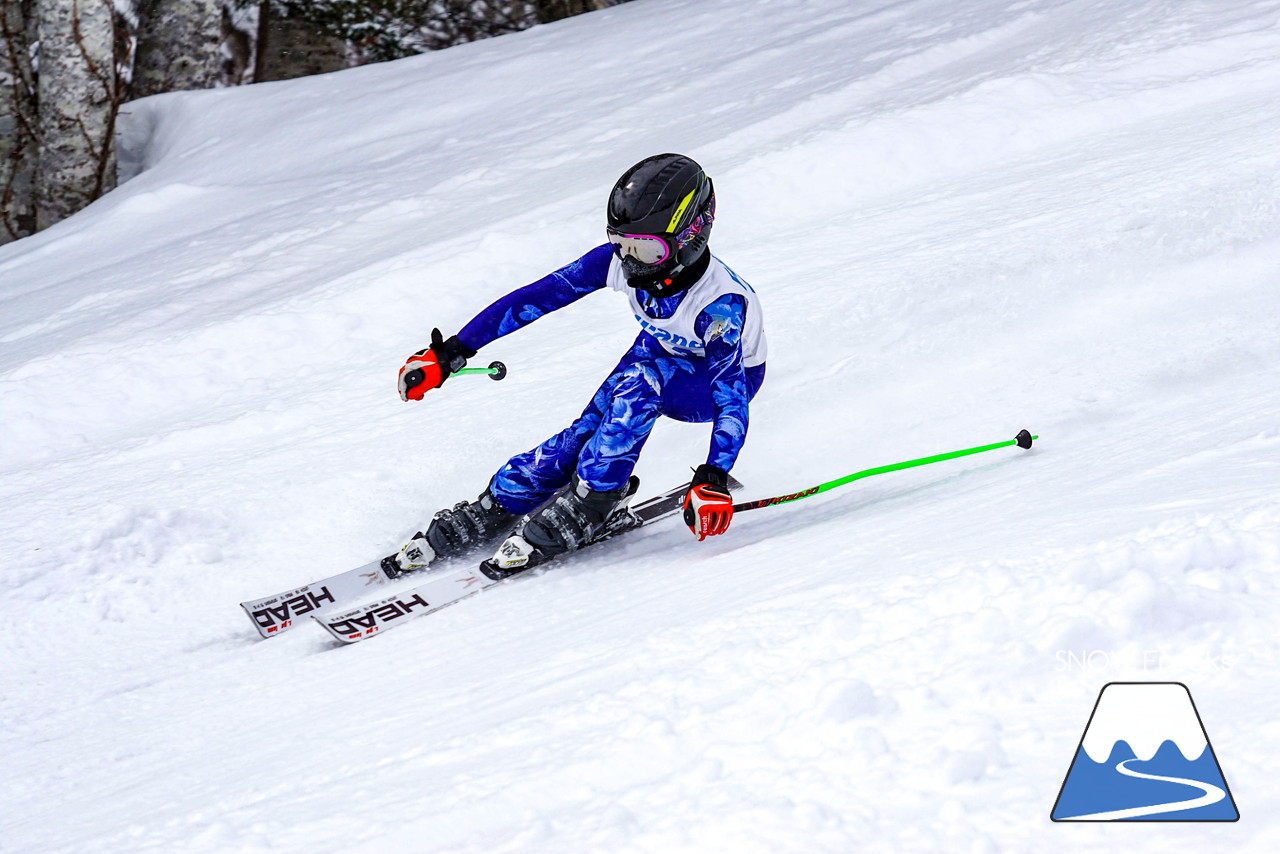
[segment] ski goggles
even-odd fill
[[[620,258],[631,257],[641,264],[648,266],[658,266],[667,260],[672,254],[672,248],[664,237],[652,235],[626,234],[607,229],[608,239],[616,255]]]
[[[641,264],[649,266],[657,266],[663,263],[675,252],[682,248],[699,235],[714,221],[715,207],[715,197],[713,193],[699,215],[685,228],[673,236],[630,234],[617,231],[611,228],[606,229],[609,241],[619,258],[631,257]]]

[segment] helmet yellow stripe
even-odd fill
[[[697,192],[697,186],[685,196],[675,211],[667,228],[667,233],[674,233],[675,229]]]

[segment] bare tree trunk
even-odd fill
[[[115,186],[114,122],[122,94],[116,73],[116,40],[115,15],[111,0],[39,0],[40,61],[38,83],[40,155],[36,181],[37,229],[43,229],[73,214]]]
[[[255,40],[253,74],[250,83],[265,82],[266,64],[265,56],[269,49],[269,35],[268,28],[271,16],[271,0],[262,0],[258,7],[258,23]]]
[[[236,86],[253,82],[255,61],[255,37],[258,26],[258,9],[254,7],[233,10],[231,4],[222,7],[221,29],[222,39],[219,55],[220,65],[220,83],[224,86]]]
[[[270,4],[264,2],[261,11],[255,82],[277,81],[336,71],[347,67],[347,50],[345,42],[326,34],[316,25],[299,17],[282,18],[270,13]]]
[[[548,23],[592,11],[603,9],[616,4],[620,0],[537,0],[539,23]]]
[[[220,72],[219,46],[222,39],[222,0],[143,0],[139,5],[138,45],[131,96],[135,98],[171,91],[213,88],[217,84]]]
[[[33,32],[34,0],[0,0],[0,244],[32,234],[36,228],[34,181],[38,156],[37,137],[36,89],[30,57],[30,36]]]

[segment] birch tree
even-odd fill
[[[219,47],[222,40],[223,0],[141,0],[138,4],[138,43],[130,97],[136,98],[171,91],[213,88],[218,82],[221,63]]]
[[[34,0],[0,0],[0,244],[34,233],[36,226],[34,188],[36,162],[38,154],[37,143],[36,93],[31,58],[32,37],[35,31]]]
[[[117,73],[115,10],[110,0],[38,0],[39,67],[38,86],[40,155],[36,179],[37,229],[43,229],[76,212],[115,186],[114,124],[123,93]]]

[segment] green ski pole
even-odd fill
[[[462,368],[452,374],[478,374],[489,375],[494,381],[500,381],[507,376],[507,368],[501,361],[493,361],[488,367],[480,368]],[[421,368],[417,368],[407,373],[404,378],[406,386],[412,388],[423,381],[424,373]]]
[[[506,365],[499,361],[493,361],[488,367],[478,368],[463,368],[453,373],[456,374],[485,374],[490,376],[493,380],[498,381],[504,379],[507,374]]]
[[[935,463],[1015,445],[1028,450],[1039,436],[1033,436],[1025,429],[1020,431],[1014,439],[1005,441],[916,459],[867,469],[797,492],[776,497],[735,504],[733,510],[739,512],[792,502],[828,491],[860,479],[889,472]]]

